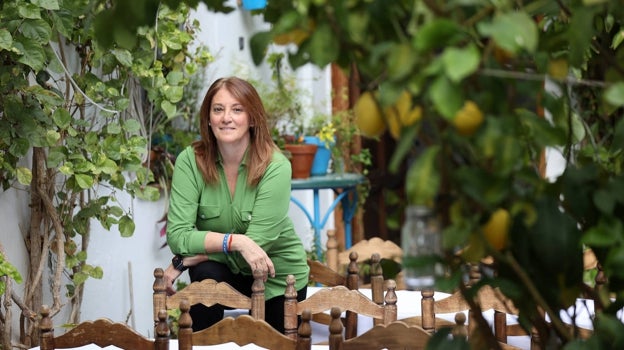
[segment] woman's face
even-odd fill
[[[241,103],[233,97],[227,89],[222,88],[213,97],[210,109],[210,126],[216,138],[219,143],[227,143],[232,144],[249,140],[250,134],[249,130],[250,128],[249,115]]]

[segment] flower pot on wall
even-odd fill
[[[328,171],[329,164],[331,157],[331,150],[326,146],[325,142],[322,142],[319,137],[313,136],[306,136],[303,141],[307,144],[314,144],[318,147],[315,155],[311,170],[311,176],[319,176],[326,175]]]
[[[267,1],[265,0],[242,0],[242,5],[245,10],[259,10],[265,8],[266,6]]]
[[[313,144],[286,144],[285,146],[286,150],[290,152],[291,156],[292,174],[292,178],[301,179],[310,177],[310,174],[315,155],[317,151],[318,146]]]

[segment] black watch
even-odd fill
[[[175,269],[181,272],[185,271],[188,267],[184,266],[183,261],[183,256],[179,255],[175,255],[172,259],[172,264]]]

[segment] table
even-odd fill
[[[357,185],[364,183],[366,179],[363,175],[354,173],[345,173],[341,174],[329,174],[321,176],[313,176],[306,179],[293,179],[291,183],[291,190],[313,190],[313,210],[312,215],[301,201],[291,196],[291,201],[299,207],[304,213],[308,219],[314,230],[314,239],[317,256],[319,260],[322,255],[321,232],[327,222],[329,216],[335,209],[339,202],[342,204],[344,225],[345,229],[345,249],[350,249],[352,242],[352,232],[351,223],[357,207],[357,193],[356,189]],[[337,195],[325,214],[321,218],[319,192],[322,189],[332,189]]]

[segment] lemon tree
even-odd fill
[[[393,172],[408,166],[408,197],[411,202],[434,201],[443,223],[443,236],[450,275],[439,287],[457,287],[463,272],[454,252],[467,250],[464,260],[491,255],[499,268],[497,276],[480,282],[497,286],[518,304],[528,325],[537,329],[543,342],[574,348],[600,348],[602,344],[613,344],[612,334],[624,334],[624,325],[615,318],[616,305],[624,305],[624,252],[623,197],[624,127],[624,8],[618,0],[590,1],[459,1],[455,2],[417,1],[331,1],[294,2],[271,0],[262,14],[274,26],[252,38],[253,58],[259,63],[272,38],[285,28],[295,29],[302,23],[315,22],[315,28],[288,56],[294,67],[311,62],[322,67],[332,62],[358,77],[359,85],[367,93],[363,105],[379,106],[366,112],[359,125],[372,137],[386,131],[398,141],[389,170]],[[582,287],[582,246],[594,249],[609,281],[603,292],[616,296],[616,301],[601,297],[605,307],[591,340],[580,341],[564,327],[557,311],[566,309]],[[556,179],[545,179],[542,154],[547,147],[560,150],[569,162]],[[552,322],[545,324],[539,310],[546,310]],[[414,118],[402,119],[414,110]],[[485,340],[488,330],[482,330]]]

